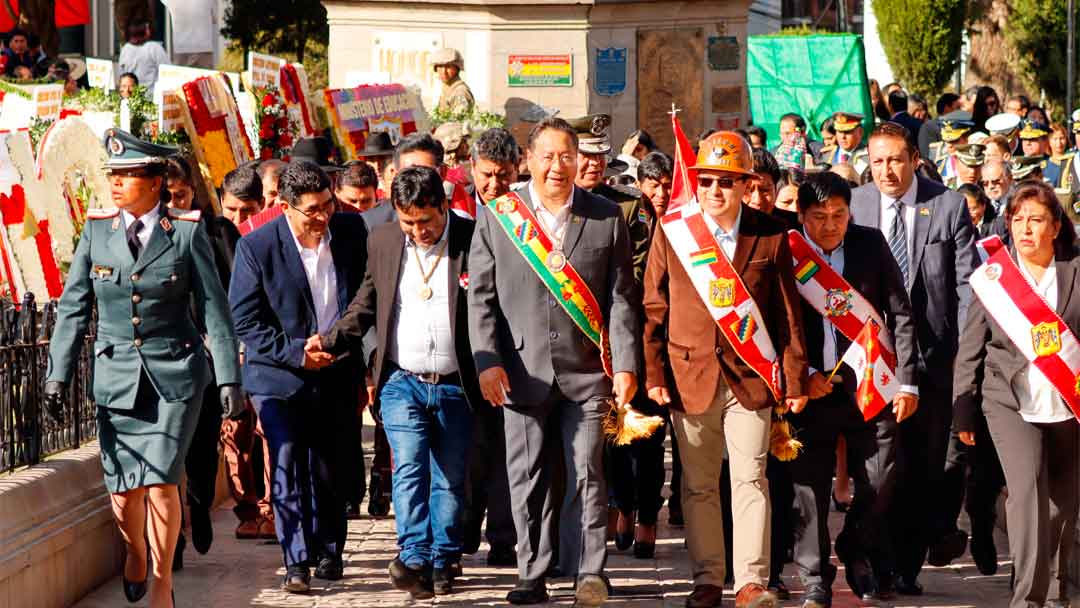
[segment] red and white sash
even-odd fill
[[[894,371],[896,366],[895,350],[884,321],[875,308],[812,248],[801,232],[792,229],[788,233],[788,240],[792,255],[796,286],[800,294],[821,316],[829,321],[851,342],[855,342],[869,319],[873,320],[878,326],[878,338],[884,348],[883,356]]]
[[[1031,286],[999,237],[994,236],[981,240],[977,245],[989,255],[986,261],[972,273],[969,282],[974,292],[989,314],[1005,332],[1016,348],[1050,381],[1077,418],[1080,418],[1080,342],[1057,313]]]
[[[723,334],[741,359],[764,380],[777,400],[781,399],[780,381],[778,359],[760,311],[739,276],[707,226],[699,205],[694,201],[667,212],[662,219],[663,230],[682,266],[689,276],[699,296]]]

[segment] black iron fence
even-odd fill
[[[92,335],[87,336],[65,400],[63,422],[57,422],[44,409],[43,390],[48,361],[49,340],[55,321],[55,301],[37,306],[32,294],[27,294],[18,308],[9,300],[0,304],[0,473],[9,472],[19,467],[36,464],[44,457],[63,450],[77,447],[96,437],[95,406],[92,400]],[[95,322],[90,324],[92,334]]]

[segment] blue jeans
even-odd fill
[[[463,531],[462,521],[468,453],[470,449],[473,420],[464,392],[460,386],[425,384],[406,372],[395,370],[380,390],[381,415],[394,460],[392,496],[401,561],[410,567],[434,566],[441,569],[458,560],[461,556]]]

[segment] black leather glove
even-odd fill
[[[245,412],[246,408],[246,399],[243,391],[239,385],[235,384],[227,384],[219,386],[220,394],[220,399],[223,411],[222,418],[225,419],[237,418]]]
[[[64,402],[68,389],[66,383],[55,381],[49,381],[45,383],[43,395],[45,408],[48,413],[57,423],[61,424],[65,421]]]

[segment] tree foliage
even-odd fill
[[[1054,109],[1062,109],[1066,98],[1067,82],[1066,52],[1067,48],[1067,3],[1063,0],[1012,0],[1006,37],[1015,50],[1018,58],[1016,69],[1025,83],[1029,84],[1034,91],[1044,90]]]
[[[329,33],[326,11],[319,0],[233,0],[225,15],[225,25],[220,32],[245,51],[257,49],[273,54],[291,54],[296,56],[298,61],[303,62],[309,40],[328,45]]]
[[[942,90],[956,70],[965,20],[967,0],[873,0],[873,9],[878,21],[878,34],[891,67],[898,80],[909,90],[930,98]]]

